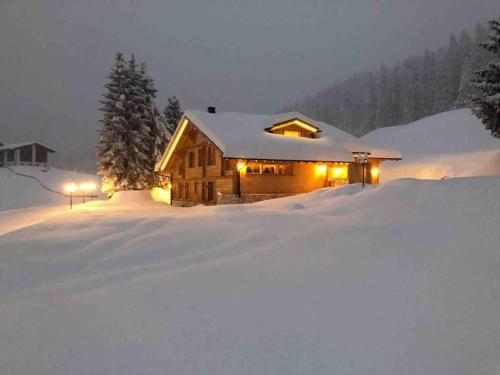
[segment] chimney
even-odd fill
[[[207,109],[208,113],[215,114],[216,112],[216,107],[214,106],[209,106]]]

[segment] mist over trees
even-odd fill
[[[352,134],[359,136],[381,127],[392,126],[412,122],[421,118],[445,111],[470,106],[470,98],[476,89],[469,84],[474,72],[485,67],[493,57],[491,52],[480,47],[478,43],[485,43],[488,38],[488,32],[484,25],[478,23],[472,35],[464,29],[458,37],[454,34],[450,36],[448,45],[435,51],[426,50],[424,54],[410,57],[392,66],[382,64],[376,71],[357,73],[345,80],[335,82],[324,90],[292,105],[284,107],[285,111],[297,110],[318,120],[327,122]]]

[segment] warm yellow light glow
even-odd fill
[[[71,182],[70,183],[66,183],[64,186],[64,191],[67,193],[74,193],[77,189],[77,185],[75,183]]]
[[[171,198],[171,192],[170,188],[167,187],[163,188],[158,187],[154,187],[151,191],[151,196],[154,201],[159,202],[163,202],[169,204],[170,204]]]
[[[332,177],[338,179],[343,179],[347,178],[348,171],[347,166],[335,166],[332,170]]]
[[[242,162],[238,162],[237,164],[237,168],[238,172],[242,170],[246,165],[246,163]]]
[[[104,193],[108,194],[108,196],[111,196],[114,192],[114,184],[112,181],[105,179],[102,182],[101,187],[101,191]]]
[[[184,131],[188,124],[188,120],[186,119],[185,118],[181,125],[176,131],[168,146],[166,151],[166,155],[162,162],[160,166],[160,172],[164,169],[173,153]]]
[[[293,125],[296,125],[303,128],[304,129],[314,133],[318,133],[318,129],[307,124],[299,120],[295,120],[289,122],[274,126],[270,129],[273,131],[276,130]]]
[[[301,136],[299,131],[285,130],[284,131],[284,136],[297,137]]]
[[[373,168],[371,168],[371,176],[377,178],[379,175],[379,168],[375,167]]]
[[[321,175],[325,175],[325,174],[327,170],[327,166],[322,164],[318,164],[317,166],[316,164],[316,173],[318,176]]]
[[[88,192],[96,190],[97,187],[95,183],[93,182],[84,182],[86,183],[81,183],[79,187],[81,188],[79,189],[85,192]]]

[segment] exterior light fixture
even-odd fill
[[[77,186],[75,183],[71,182],[70,183],[66,183],[64,186],[64,190],[66,194],[69,194],[70,200],[70,209],[72,209],[72,205],[73,193],[77,191]]]
[[[76,197],[82,198],[84,204],[85,202],[85,198],[88,197],[92,199],[98,197],[93,192],[97,189],[97,185],[93,182],[85,182],[78,185],[73,182],[69,182],[64,184],[63,188],[65,193],[70,199],[70,209],[72,209],[73,203],[73,198]],[[78,191],[82,191],[83,195],[75,195],[73,194]]]
[[[244,162],[238,162],[237,165],[237,171],[240,172],[247,164]]]
[[[370,153],[368,152],[354,152],[353,155],[355,162],[361,164],[362,166],[363,173],[362,174],[362,185],[364,188],[365,184],[365,168],[366,164],[368,161]]]

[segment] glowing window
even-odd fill
[[[246,169],[246,173],[249,174],[260,174],[261,172],[261,164],[259,163],[251,163],[247,165]]]
[[[299,131],[289,130],[284,130],[284,136],[296,137],[300,137],[300,133]]]
[[[330,170],[330,177],[333,179],[346,179],[348,176],[348,170],[347,166],[343,165],[339,165],[332,167]]]
[[[264,164],[263,167],[262,174],[268,175],[271,174],[276,174],[277,168],[277,166],[272,164]]]

